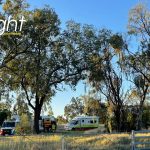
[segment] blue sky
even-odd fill
[[[56,12],[61,20],[63,27],[67,20],[73,19],[77,22],[91,24],[97,27],[106,27],[114,30],[115,31],[121,31],[126,29],[128,15],[129,9],[133,7],[139,2],[141,2],[141,0],[37,0],[39,1],[35,0],[30,1],[28,0],[31,5],[33,8],[42,7],[46,4],[50,5]],[[145,3],[146,1],[147,0],[144,0]],[[148,3],[150,4],[148,1],[147,2]]]
[[[34,0],[30,1],[28,0],[28,1],[32,7],[33,8],[40,8],[44,7],[45,4],[47,4],[55,10],[58,15],[60,19],[62,24],[62,28],[66,27],[65,26],[65,22],[69,20],[73,20],[80,23],[92,24],[93,25],[97,28],[104,28],[104,27],[112,30],[115,32],[125,32],[127,29],[128,14],[130,9],[134,7],[138,2],[144,2],[141,0]],[[56,96],[52,98],[52,108],[55,116],[63,114],[64,110],[64,106],[69,103],[72,97],[76,97],[84,94],[84,85],[80,82],[76,88],[76,91],[72,91],[68,86],[66,89],[66,91],[62,92],[57,92]],[[149,5],[150,5],[150,1],[146,0],[148,1],[143,1],[145,2]]]

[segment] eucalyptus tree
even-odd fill
[[[134,8],[130,10],[129,16],[128,27],[128,32],[130,36],[136,38],[136,42],[135,40],[133,41],[135,46],[131,50],[130,45],[126,47],[127,52],[127,58],[125,62],[126,66],[126,70],[127,68],[129,72],[133,74],[140,74],[146,79],[149,84],[150,82],[150,11],[148,7],[145,7],[147,6],[143,4],[139,4],[134,7]]]
[[[128,80],[130,80],[133,84],[137,94],[135,95],[139,98],[139,102],[136,107],[137,107],[136,127],[137,129],[141,129],[142,125],[142,121],[143,109],[146,99],[147,95],[149,94],[150,76],[150,11],[148,7],[143,4],[139,4],[132,8],[129,13],[128,28],[128,35],[130,36],[131,40],[126,46],[126,48],[124,60],[125,61],[121,63],[125,66],[124,70],[127,76]]]
[[[115,119],[116,131],[121,131],[125,129],[124,124],[125,126],[124,120],[125,122],[125,114],[124,109],[125,103],[124,94],[125,96],[125,91],[123,87],[123,76],[122,71],[120,65],[120,61],[123,61],[122,52],[124,50],[125,44],[121,35],[117,34],[114,34],[107,30],[102,30],[101,33],[102,33],[101,40],[105,41],[101,44],[101,47],[98,52],[97,55],[93,61],[97,63],[91,70],[89,80],[96,89],[98,91],[104,96],[107,101],[113,105],[113,111],[111,115],[113,115]],[[99,62],[96,60],[100,60]]]

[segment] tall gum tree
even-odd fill
[[[98,92],[105,97],[107,101],[113,105],[112,115],[113,113],[115,120],[115,129],[118,131],[124,131],[125,129],[125,110],[124,112],[125,99],[124,101],[125,92],[123,88],[123,80],[122,69],[119,64],[123,59],[122,51],[124,50],[124,42],[122,36],[119,34],[114,34],[107,30],[102,30],[101,33],[101,41],[104,41],[101,43],[101,47],[98,52],[97,55],[95,55],[93,59],[93,63],[96,63],[96,65],[92,67],[90,72],[89,81],[96,90]]]
[[[132,8],[129,13],[128,28],[128,33],[131,38],[136,38],[136,42],[134,39],[134,45],[136,45],[135,47],[131,49],[130,44],[133,44],[131,43],[130,42],[126,48],[126,52],[124,62],[122,62],[125,67],[125,71],[128,79],[133,82],[136,88],[138,97],[139,97],[139,103],[137,107],[138,108],[136,122],[136,129],[139,130],[142,128],[142,120],[143,108],[147,97],[149,93],[150,77],[150,11],[148,7],[147,8],[145,4],[139,4]]]

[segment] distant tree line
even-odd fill
[[[99,121],[100,124],[104,124],[107,131],[110,132],[115,131],[117,130],[117,126],[116,117],[113,111],[114,107],[113,109],[114,105],[106,102],[101,102],[101,100],[97,99],[94,98],[88,95],[85,96],[84,96],[73,98],[71,99],[70,103],[65,106],[64,111],[64,116],[66,117],[60,116],[59,115],[58,120],[63,124],[68,122],[75,117],[83,115],[94,116],[98,116],[100,120]],[[121,122],[124,124],[122,129],[119,131],[129,132],[132,130],[137,130],[137,122],[136,120],[138,116],[138,106],[136,105],[125,105],[124,108],[124,120]],[[143,107],[142,120],[141,119],[142,125],[141,127],[145,129],[148,129],[150,125],[150,105],[149,103],[145,103]]]

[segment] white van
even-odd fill
[[[18,122],[14,121],[4,121],[0,130],[0,135],[4,135],[2,136],[9,135],[14,135],[15,133],[15,128]]]
[[[99,124],[99,117],[97,116],[79,116],[74,118],[69,122],[69,123],[65,125],[65,130],[86,130],[96,128],[98,128]]]
[[[20,122],[20,117],[17,115],[13,115],[10,120],[8,120],[4,121],[1,128],[0,129],[0,135],[4,135],[2,136],[9,135],[14,135],[15,133],[15,129],[16,125]]]

